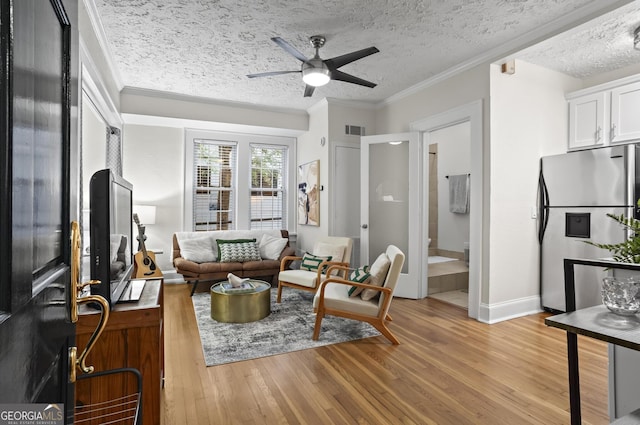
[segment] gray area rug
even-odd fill
[[[281,304],[275,302],[277,289],[271,289],[271,314],[262,320],[248,323],[220,323],[210,317],[210,296],[208,292],[194,294],[192,298],[206,365],[210,366],[274,355],[380,335],[376,329],[367,323],[325,315],[318,342],[312,340],[315,317],[312,306],[313,294],[305,291],[296,290],[284,287]]]

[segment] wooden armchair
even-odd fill
[[[322,281],[326,276],[324,273],[329,266],[337,265],[349,268],[352,250],[353,240],[347,237],[325,237],[318,240],[314,245],[312,254],[321,257],[326,257],[330,256],[332,260],[319,262],[315,268],[308,269],[302,268],[295,270],[290,270],[289,267],[292,261],[298,260],[302,261],[304,257],[298,256],[286,256],[282,258],[278,280],[277,303],[281,302],[282,287],[286,286],[307,291],[315,292]],[[343,277],[346,278],[346,272],[343,272]]]
[[[383,282],[382,286],[355,282],[332,276],[323,281],[314,298],[314,310],[317,314],[313,336],[313,340],[318,340],[322,320],[326,314],[368,322],[378,330],[395,345],[399,344],[398,340],[387,327],[386,322],[391,320],[388,312],[396,285],[406,257],[395,245],[389,245],[385,253],[390,262],[389,267]],[[379,292],[379,296],[366,300],[359,296],[349,296],[349,289],[354,286]],[[329,268],[328,273],[331,274],[332,269],[343,269],[345,267],[338,266]]]

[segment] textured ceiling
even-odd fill
[[[115,62],[124,86],[163,91],[230,101],[289,108],[306,109],[325,97],[372,102],[377,102],[482,54],[590,3],[583,0],[451,0],[443,1],[405,0],[261,0],[93,0],[95,4]],[[589,33],[598,39],[602,48],[613,53],[608,41],[614,32],[626,51],[614,59],[597,60],[593,45],[581,44],[579,50],[570,44],[583,40],[583,34],[576,32],[560,41],[561,47],[547,46],[530,52],[527,60],[580,76],[605,70],[612,63],[619,66],[638,62],[638,51],[631,51],[629,33],[639,23],[638,2],[634,2],[623,27],[615,20],[603,20],[604,29]],[[309,58],[314,54],[307,37],[317,34],[323,35],[328,39],[319,56],[325,59],[372,46],[377,47],[381,52],[344,66],[340,70],[379,84],[372,89],[338,81],[316,89],[312,98],[303,98],[304,85],[298,73],[250,80],[245,74],[284,70],[300,70],[300,62],[269,40],[275,36],[282,37]],[[592,61],[592,69],[571,67],[578,61]]]
[[[634,30],[640,25],[640,2],[636,1],[629,4],[564,33],[524,50],[517,55],[518,58],[527,61],[579,78],[583,78],[631,65],[640,63],[640,51],[633,49],[632,44]]]

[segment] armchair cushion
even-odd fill
[[[283,250],[288,242],[288,239],[275,237],[265,233],[260,240],[259,243],[260,256],[266,260],[278,260]]]
[[[352,271],[349,276],[349,280],[353,282],[364,283],[369,283],[371,276],[369,272],[368,272],[370,266],[366,265]],[[358,295],[362,292],[364,288],[360,286],[352,286],[348,291],[349,297],[354,297]]]
[[[307,270],[283,270],[285,271],[280,271],[279,278],[282,282],[283,281],[311,288],[315,288],[317,285],[317,272],[311,272]],[[321,275],[321,282],[327,276]]]
[[[180,242],[181,253],[181,257],[187,260],[197,263],[216,262],[216,257],[212,247],[212,242],[210,238],[205,236],[200,238],[185,239]]]
[[[325,261],[331,261],[332,256],[321,256],[305,253],[302,259],[302,262],[300,266],[301,270],[313,271],[317,271],[321,263]]]
[[[369,316],[376,317],[379,313],[379,308],[377,300],[364,300],[359,297],[350,297],[348,293],[350,287],[347,281],[343,281],[343,283],[338,283],[329,281],[322,284],[325,286],[324,299],[324,305],[326,309],[332,309],[352,312]],[[320,297],[316,295],[313,301],[313,308],[317,309]]]
[[[371,276],[369,284],[380,287],[384,284],[391,262],[386,253],[381,253],[371,266],[369,272]],[[380,292],[372,289],[365,289],[361,294],[361,298],[366,301],[379,297]]]
[[[221,243],[218,244],[218,249],[220,256],[220,262],[225,263],[238,262],[261,261],[260,253],[255,241],[251,241],[249,242]]]

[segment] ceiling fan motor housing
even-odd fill
[[[312,46],[316,49],[318,49],[324,46],[326,40],[324,36],[320,35],[315,35],[310,37],[310,42]]]

